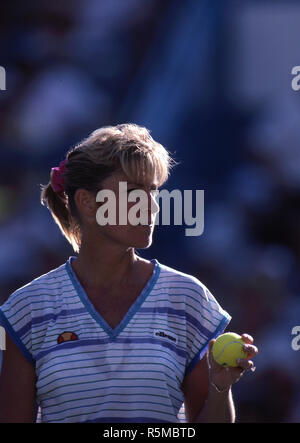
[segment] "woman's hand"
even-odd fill
[[[214,358],[212,354],[212,347],[215,341],[216,340],[211,340],[209,344],[209,350],[208,357],[210,369],[210,381],[221,391],[225,390],[238,381],[246,370],[250,370],[254,371],[255,369],[253,361],[251,360],[258,352],[257,347],[253,345],[253,339],[250,335],[246,334],[242,334],[242,339],[246,344],[242,347],[247,354],[247,358],[243,359],[239,359],[237,362],[239,366],[235,367],[225,367],[217,363]]]

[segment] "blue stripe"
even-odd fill
[[[71,314],[74,314],[74,316],[79,314],[86,313],[86,310],[83,308],[77,308],[79,309],[74,309],[64,310],[57,314],[52,314],[52,313],[42,316],[34,318],[32,320],[19,330],[16,332],[22,336],[31,330],[32,326],[35,325],[39,324],[52,319],[55,320],[59,317],[63,317],[67,316]]]
[[[160,313],[162,314],[167,313],[167,315],[175,315],[186,318],[188,322],[192,325],[204,335],[208,338],[211,334],[211,331],[206,328],[196,319],[185,311],[183,310],[176,310],[172,308],[158,308],[141,308],[139,312],[156,313]],[[16,332],[21,336],[23,336],[30,331],[32,326],[53,319],[55,320],[59,317],[67,316],[71,314],[75,316],[76,315],[86,313],[86,309],[82,308],[70,310],[64,310],[57,314],[49,314],[39,317],[34,318],[33,320]],[[68,344],[72,347],[77,346],[77,343],[72,343]],[[56,349],[56,348],[50,348],[50,350],[44,351],[45,353],[51,352],[51,349]],[[83,341],[78,342],[84,345]],[[104,343],[108,343],[110,341],[104,341]],[[60,344],[62,345],[66,346],[66,344]],[[155,281],[152,283],[155,284]]]
[[[65,272],[65,263],[60,266],[60,267],[53,270],[46,274],[44,275],[47,275],[47,281],[50,280],[58,279],[56,278],[62,276]],[[52,273],[54,273],[53,278],[52,275],[51,277]],[[60,269],[59,273],[58,275],[58,271]],[[44,276],[42,275],[40,278],[41,278]],[[33,281],[35,281],[39,279],[39,278],[35,280]]]
[[[128,385],[124,386],[115,386],[111,385],[110,390],[114,388],[118,389],[117,393],[110,392],[109,396],[117,395],[126,396],[146,395],[159,397],[167,399],[172,398],[178,403],[182,403],[184,398],[181,390],[182,397],[180,400],[171,394],[169,396],[165,396],[158,394],[148,393],[144,390],[148,389],[154,389],[150,386],[140,385],[136,385],[132,386]],[[53,397],[49,397],[46,392],[47,398],[47,403],[52,400],[54,400],[56,405],[60,405],[67,402],[77,401],[77,398],[71,398],[61,403],[58,403],[57,399],[61,399],[62,395],[57,395]],[[107,390],[107,387],[99,388],[93,388],[89,389],[77,390],[76,394],[86,393],[91,391],[96,392],[103,390]],[[130,388],[135,389],[140,388],[144,389],[139,394],[139,392],[128,393]],[[70,396],[75,395],[73,391],[67,391],[62,394],[65,399],[69,394]],[[166,389],[161,387],[156,387],[155,390],[161,390],[166,393]],[[119,391],[122,389],[126,389],[126,392],[123,394]],[[99,394],[99,397],[105,397],[106,395]],[[46,408],[51,407],[55,405],[47,405]],[[95,383],[95,381],[91,381],[88,383]]]
[[[24,293],[28,293],[35,292],[45,286],[45,284],[50,285],[55,284],[53,285],[58,285],[60,288],[59,284],[63,282],[68,281],[68,278],[64,278],[63,280],[57,280],[57,277],[53,276],[55,277],[48,278],[50,277],[44,278],[41,277],[39,281],[34,280],[26,285],[18,289],[11,294],[18,294],[22,295]],[[41,286],[41,288],[34,289],[30,289],[33,287],[36,288],[37,286]],[[49,280],[55,280],[52,284]]]
[[[168,286],[164,287],[157,288],[154,290],[160,290],[167,289],[167,295],[175,297],[179,296],[183,296],[190,299],[194,301],[198,304],[205,310],[211,313],[211,311],[218,313],[219,311],[218,305],[217,305],[215,301],[211,299],[209,300],[204,296],[203,295],[199,289],[197,290],[190,288],[186,287],[169,287]],[[169,289],[180,289],[189,290],[196,293],[198,295],[200,295],[200,299],[198,298],[194,298],[193,296],[186,293],[181,293],[169,292]],[[155,296],[158,296],[164,294],[164,292],[157,294],[155,292]],[[208,306],[208,308],[204,306],[204,305],[201,301],[205,302]],[[212,303],[218,307],[216,308],[215,308],[210,304]]]
[[[211,331],[210,331],[206,328],[196,319],[191,315],[189,314],[184,310],[178,310],[171,308],[165,307],[167,308],[160,308],[157,307],[153,308],[141,308],[140,312],[155,313],[167,313],[167,315],[176,315],[180,317],[185,318],[190,324],[194,326],[200,331],[207,337],[211,336]]]
[[[74,392],[64,392],[63,397],[64,401],[59,403],[58,399],[62,398],[62,395],[51,397],[47,397],[46,401],[44,401],[48,404],[44,407],[50,408],[55,406],[59,406],[65,403],[69,403],[80,400],[81,401],[87,399],[94,398],[96,397],[78,397],[66,399],[67,395],[74,396]],[[115,386],[116,389],[119,391],[115,393],[111,392],[109,393],[109,397],[116,396],[121,396],[125,397],[134,396],[145,396],[145,391],[144,389],[148,387],[144,385],[145,386],[134,386],[131,388],[135,389],[139,387],[143,389],[140,393],[138,392],[128,393],[130,386]],[[76,391],[76,395],[84,393],[92,392],[96,394],[98,398],[104,397],[104,398],[108,396],[106,391],[106,393],[102,395],[101,390],[107,390],[107,386],[102,388],[95,388],[79,390]],[[154,394],[149,392],[148,396],[154,397],[158,397],[169,400],[169,395],[161,395],[157,393]],[[121,394],[120,388],[126,388],[126,392]],[[53,404],[49,404],[51,400],[54,400]],[[110,386],[110,391],[114,386]],[[151,386],[147,388],[153,389]],[[166,389],[158,388],[163,389],[164,393]],[[117,400],[111,400],[114,401],[119,401]],[[176,399],[178,401],[182,401],[177,399]]]
[[[45,300],[45,299],[34,301],[36,300],[31,300],[30,303],[31,305],[38,304],[42,304],[43,309],[44,307],[44,303],[52,303],[53,305],[53,299],[55,297],[63,301],[64,300],[72,300],[73,298],[74,302],[70,301],[71,304],[80,303],[80,302],[74,293],[74,290],[70,290],[72,291],[65,291],[64,290],[63,295],[57,295],[57,294],[52,296],[51,294],[39,294],[40,296],[44,296],[48,295],[53,298],[52,299]],[[74,294],[72,295],[66,296],[65,294],[67,293],[70,292]]]
[[[102,410],[102,412],[111,411],[121,411],[126,414],[126,413],[131,412],[133,413],[138,412],[136,413],[144,412],[149,413],[153,412],[159,414],[165,415],[169,417],[173,417],[173,414],[168,413],[163,411],[159,411],[146,409],[139,408],[141,409],[134,409],[130,410],[126,409],[125,410],[117,407],[113,408],[107,408]],[[76,414],[74,415],[70,415],[66,417],[53,419],[53,422],[66,421],[64,420],[70,421],[70,419],[74,419],[75,417],[79,417],[83,414]],[[47,415],[45,412],[45,416],[47,417]],[[45,422],[48,420],[44,420]],[[92,414],[93,412],[89,413]]]
[[[51,415],[58,415],[65,412],[77,409],[81,409],[86,410],[86,408],[98,406],[100,406],[102,410],[102,405],[111,404],[115,404],[118,406],[123,404],[128,405],[132,405],[132,401],[108,400],[107,401],[103,401],[92,404],[84,404],[77,406],[72,407],[68,407],[59,411],[52,412],[48,412],[49,407],[56,407],[56,405],[48,406],[46,408],[46,413],[47,417]],[[136,400],[134,401],[134,405],[138,408],[137,404],[141,402],[144,406],[145,407],[149,404],[157,405],[162,406],[162,402],[152,402],[147,399],[143,401],[141,400]],[[164,407],[172,410],[174,406],[163,404]],[[157,411],[160,413],[171,415],[171,413],[162,411]],[[87,400],[90,398],[86,398],[82,400]],[[81,399],[77,399],[77,401],[81,401]],[[90,397],[91,400],[94,397]]]
[[[59,372],[66,374],[64,377],[57,377],[56,380],[71,379],[71,378],[82,377],[82,370],[86,369],[91,370],[95,369],[98,371],[95,373],[91,373],[87,371],[84,377],[89,377],[101,373],[101,375],[107,374],[111,374],[111,370],[103,370],[104,367],[111,367],[111,364],[100,364],[96,365],[80,366],[58,369],[55,373],[56,376]],[[113,374],[120,374],[143,373],[147,372],[153,374],[161,374],[161,370],[156,370],[152,368],[134,369],[128,369],[135,366],[127,364],[128,368],[126,369],[115,370]],[[39,381],[41,389],[47,386],[53,382],[53,373],[54,372],[39,376]],[[163,363],[158,363],[156,364],[159,368],[163,367],[172,372],[174,372],[174,365],[171,367]],[[52,378],[49,382],[42,385],[41,383],[45,381],[48,377]],[[147,365],[153,365],[155,368],[155,363],[148,362]],[[166,372],[165,375],[173,380]],[[68,372],[72,374],[74,373],[76,375],[69,375]],[[122,376],[121,378],[117,378],[117,380],[122,380]],[[101,381],[106,381],[105,379]],[[144,365],[142,362],[142,366]],[[122,365],[125,366],[125,364]]]
[[[151,308],[141,307],[138,313],[145,313],[154,314],[158,313],[160,314],[175,315],[184,318],[186,318],[189,322],[191,324],[204,333],[204,335],[209,336],[211,332],[199,323],[194,317],[189,314],[184,310],[177,310],[172,308],[166,307],[157,307]],[[77,314],[86,313],[86,310],[83,308],[64,310],[57,314],[47,314],[43,316],[34,318],[31,323],[35,325],[51,319],[57,320],[56,319],[61,316],[66,316],[70,315],[70,320],[74,315],[74,318]],[[21,336],[30,330],[31,324],[26,324],[19,332]],[[155,282],[152,283],[155,284]]]
[[[25,298],[15,302],[12,306],[14,309],[14,311],[13,315],[15,316],[24,309],[27,309],[29,305],[36,304],[40,304],[41,308],[40,309],[45,308],[44,303],[52,303],[53,306],[53,300],[43,300],[45,299],[34,301],[30,300],[27,304],[21,307],[17,310],[15,310],[18,304],[26,299]],[[72,289],[68,291],[63,291],[63,294],[69,293],[73,293],[73,295],[72,295],[68,297],[64,297],[64,299],[74,299],[74,302],[71,304],[75,304],[76,297],[74,296],[74,289]],[[48,296],[52,297],[50,296],[52,295],[48,293],[42,294],[38,293],[40,297]],[[58,298],[60,297],[56,295],[58,294],[52,296],[54,298]],[[34,311],[38,311],[39,309],[39,308],[32,310]],[[63,301],[62,297],[61,300]]]
[[[102,418],[98,418],[81,422],[84,423],[174,423],[174,421],[161,420],[150,417],[137,417],[133,418],[115,417],[100,417]]]
[[[76,382],[74,383],[69,383],[62,386],[55,387],[47,391],[42,391],[41,395],[46,396],[47,400],[48,399],[48,395],[54,391],[54,392],[58,392],[59,389],[65,388],[69,388],[74,386],[78,387],[78,383]],[[142,387],[141,386],[131,385],[121,386],[110,385],[109,388],[127,389],[138,387]],[[83,387],[90,384],[95,385],[96,383],[100,383],[103,381],[91,380],[89,381],[80,382],[80,386]],[[76,391],[66,391],[68,392],[59,393],[56,397],[60,398],[63,395],[74,395],[78,392]],[[156,385],[155,389],[157,390],[161,390],[166,393],[166,388],[165,386],[161,387]],[[133,381],[133,384],[137,382],[136,378],[132,379],[127,379],[126,382],[131,381]],[[153,386],[144,386],[144,388],[152,389],[153,391]],[[104,390],[108,388],[106,387],[102,387],[104,388],[96,388],[99,390],[103,389]],[[157,382],[161,381],[156,379],[155,381]],[[147,394],[145,390],[144,392],[146,394]],[[119,379],[114,379],[117,380],[121,380]],[[141,381],[140,379],[137,381]]]
[[[119,381],[123,383],[129,381],[145,380],[149,381],[149,379],[157,382],[161,382],[161,380],[157,378],[152,378],[147,375],[144,377],[137,377],[137,373],[142,373],[141,375],[145,374],[146,370],[130,370],[124,371],[115,371],[115,373],[129,373],[133,375],[133,377],[123,378],[116,377],[107,379],[103,379],[101,380],[97,379],[92,382],[96,383],[98,382],[115,381]],[[87,383],[83,381],[88,377],[99,376],[99,371],[95,372],[86,374],[67,375],[63,377],[56,378],[56,382],[61,382],[59,381],[65,380],[78,379],[83,378],[83,380],[78,380],[75,384],[77,385]],[[41,390],[50,385],[53,385],[53,379],[48,382],[38,387]],[[64,384],[59,386],[53,389],[56,390],[69,386],[68,384]],[[162,372],[158,370],[151,370],[151,374],[162,374]],[[175,381],[168,373],[163,375],[168,378],[172,381]],[[102,371],[101,375],[107,374],[111,374],[111,371]],[[89,367],[92,369],[97,369],[97,367]],[[53,375],[52,373],[48,375]],[[174,391],[176,389],[173,387]]]
[[[0,323],[6,330],[10,337],[17,346],[23,355],[31,364],[35,366],[35,361],[30,353],[27,349],[22,341],[17,334],[13,329],[10,323],[3,312],[0,309]]]
[[[183,310],[177,310],[170,308],[158,308],[141,308],[139,312],[143,313],[158,313],[170,315],[176,315],[181,317],[185,317],[189,323],[202,333],[205,337],[210,337],[211,331],[206,328],[196,319],[185,311]],[[80,308],[75,310],[62,311],[58,314],[48,314],[44,316],[38,317],[32,320],[33,325],[52,319],[56,320],[60,316],[68,315],[72,313],[73,314],[85,313],[86,312],[84,308]],[[70,347],[75,347],[79,345],[92,344],[93,340],[81,340],[77,342],[65,343],[59,345],[59,346]],[[31,328],[31,322],[18,331],[18,335],[22,336],[28,332]],[[58,347],[56,346],[44,351],[45,355]],[[108,343],[111,341],[106,339],[99,342],[102,344]],[[132,342],[138,342],[140,341],[133,340]],[[130,343],[131,341],[126,341],[125,342]],[[41,357],[37,356],[37,360]],[[121,340],[122,344],[124,341],[122,340]],[[145,342],[149,342],[148,340]],[[44,354],[43,353],[37,355]]]
[[[138,359],[148,357],[153,360],[155,357],[155,352],[151,355],[136,355],[128,356],[128,358],[133,358],[137,361],[131,363],[127,361],[126,365],[139,364]],[[86,362],[90,361],[103,360],[103,356],[98,357],[94,356],[90,358],[85,358],[74,360],[67,360],[71,364],[81,362]],[[49,366],[43,366],[40,372],[40,379],[44,371],[48,370],[53,367],[60,366],[61,362],[57,362]],[[63,371],[72,370],[84,368],[83,366],[77,366],[67,369],[65,368],[61,370],[57,370],[56,372]],[[165,357],[160,357],[161,359],[170,362],[173,369],[175,362]],[[151,363],[150,359],[149,362],[143,362],[142,365],[160,364],[158,363]],[[109,360],[116,359],[123,359],[119,356],[111,356]],[[97,365],[97,367],[111,366],[111,363],[105,363],[107,364]],[[166,364],[165,367],[172,368]],[[120,361],[115,364],[122,364]],[[45,374],[44,378],[50,374]],[[55,356],[50,361],[54,360]]]
[[[53,346],[43,351],[39,352],[36,356],[36,361],[40,360],[41,358],[50,353],[65,349],[71,349],[77,347],[98,345],[102,345],[111,343],[111,340],[108,338],[104,339],[96,339],[76,340],[62,343],[58,345]],[[117,343],[152,343],[160,345],[168,348],[175,352],[179,356],[185,358],[186,356],[186,352],[177,348],[171,343],[161,340],[154,338],[147,338],[125,339],[119,338]]]
[[[159,303],[166,302],[164,303],[169,304],[171,303],[173,305],[178,304],[182,304],[185,302],[185,306],[192,309],[193,310],[198,313],[202,313],[192,305],[186,302],[183,300],[176,301],[176,296],[184,296],[187,300],[187,298],[191,298],[194,302],[201,307],[203,311],[207,311],[210,316],[214,319],[218,321],[219,317],[220,311],[215,309],[209,309],[202,305],[199,299],[195,299],[192,297],[185,294],[173,294],[162,293],[158,294],[153,294],[153,296],[161,296],[165,295],[169,298],[163,299],[159,299]],[[211,313],[219,314],[218,315],[218,317],[217,317]],[[202,315],[204,319],[206,319],[209,321],[204,315]],[[173,297],[175,300],[172,300]]]

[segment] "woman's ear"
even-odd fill
[[[95,220],[95,212],[96,214],[97,206],[96,199],[93,193],[84,189],[79,189],[75,192],[74,199],[75,203],[82,218],[85,219],[91,219]]]

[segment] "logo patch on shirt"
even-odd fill
[[[64,342],[78,340],[78,338],[77,334],[73,332],[66,331],[64,332],[58,336],[57,343],[59,344]]]
[[[157,337],[161,338],[167,341],[169,341],[175,344],[179,343],[178,342],[178,337],[174,334],[168,331],[162,330],[154,330],[154,336]]]

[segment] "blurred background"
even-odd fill
[[[51,167],[58,166],[68,149],[99,126],[132,122],[148,127],[154,138],[171,151],[178,163],[164,189],[205,190],[205,227],[202,236],[186,237],[185,226],[157,226],[150,249],[137,251],[145,258],[157,258],[159,262],[196,276],[204,283],[233,318],[228,330],[253,335],[261,353],[256,358],[256,373],[246,374],[233,388],[238,422],[300,422],[300,352],[292,349],[292,328],[300,323],[300,93],[292,89],[292,67],[299,65],[300,5],[298,1],[236,0],[89,0],[33,1],[22,2],[2,2],[0,17],[0,65],[6,69],[6,91],[0,91],[0,305],[16,289],[65,262],[74,252],[62,235],[47,209],[40,204],[40,184],[48,184]]]

